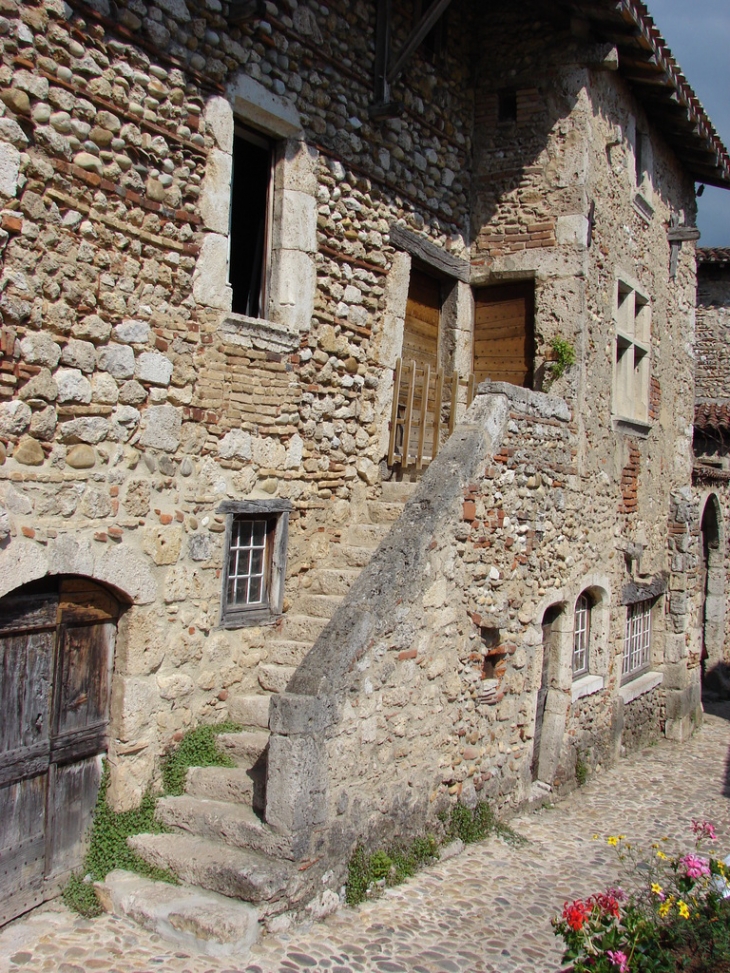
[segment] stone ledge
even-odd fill
[[[260,318],[253,318],[233,313],[229,313],[224,316],[219,329],[224,340],[245,347],[285,354],[293,352],[300,347],[300,334],[280,324]]]
[[[575,703],[579,699],[586,696],[592,695],[603,690],[605,683],[604,677],[599,675],[587,674],[573,681],[571,691],[571,702]]]
[[[634,679],[619,688],[619,693],[625,705],[641,696],[650,692],[663,682],[663,673],[653,671],[649,671]]]

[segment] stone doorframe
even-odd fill
[[[701,526],[702,556],[705,562],[706,577],[704,591],[700,592],[704,647],[707,651],[706,668],[707,672],[724,659],[725,623],[725,534],[722,511],[718,496],[711,492],[705,499],[702,509]]]
[[[604,574],[591,573],[574,582],[569,588],[551,590],[541,600],[535,613],[533,624],[537,634],[547,611],[556,605],[562,609],[552,625],[550,649],[552,656],[548,665],[549,686],[543,719],[536,779],[552,787],[559,766],[567,722],[572,704],[575,700],[591,693],[603,690],[611,668],[610,635],[610,582]],[[592,602],[588,676],[574,682],[572,667],[575,604],[581,594],[588,594]],[[537,640],[533,668],[533,684],[536,699],[540,686],[543,656],[541,633]],[[579,682],[589,690],[576,692]]]

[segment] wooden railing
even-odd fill
[[[414,466],[418,470],[436,457],[443,442],[453,431],[456,421],[461,389],[465,389],[466,407],[474,399],[475,382],[473,373],[468,379],[461,379],[456,371],[446,375],[442,370],[432,371],[429,365],[418,365],[415,361],[396,361],[388,459],[388,465]]]

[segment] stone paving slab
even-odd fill
[[[55,902],[0,931],[0,973],[296,973],[321,970],[340,973],[552,973],[560,968],[560,952],[548,922],[566,899],[584,895],[619,880],[620,864],[604,840],[593,840],[593,834],[625,834],[629,840],[648,843],[664,836],[689,843],[688,823],[695,816],[714,821],[720,840],[718,848],[730,853],[730,705],[723,704],[707,715],[702,730],[687,744],[660,743],[602,773],[554,808],[519,816],[511,824],[526,841],[517,847],[492,838],[419,874],[408,883],[355,910],[344,909],[320,923],[314,923],[263,939],[246,960],[214,960],[177,949],[126,921],[107,916],[94,920],[80,920]]]

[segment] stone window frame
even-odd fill
[[[647,292],[629,275],[619,271],[615,279],[613,313],[614,329],[613,384],[612,405],[613,419],[618,424],[628,424],[636,431],[647,432],[650,427],[649,405],[651,374],[651,335],[652,315],[651,302]]]
[[[633,200],[634,207],[645,222],[650,223],[654,217],[653,194],[654,172],[653,146],[651,137],[645,125],[641,125],[633,115],[629,119],[627,135],[630,149],[630,162],[632,183],[635,189],[635,194]]]
[[[226,523],[222,572],[222,586],[220,623],[222,628],[231,629],[273,623],[282,615],[287,556],[289,515],[293,507],[291,501],[281,499],[269,500],[225,501],[215,511],[226,515]],[[231,605],[228,601],[228,587],[231,541],[234,523],[237,520],[269,520],[269,549],[266,566],[265,584],[267,595],[265,601],[250,605]]]
[[[583,579],[583,584],[574,602],[573,623],[569,635],[570,641],[571,699],[573,703],[585,696],[592,695],[604,689],[609,668],[609,655],[608,651],[610,619],[610,590],[607,579],[600,576],[593,576]],[[588,632],[585,667],[579,671],[574,669],[577,606],[583,597],[588,602]]]
[[[205,233],[193,278],[193,293],[197,303],[221,311],[220,328],[232,342],[280,353],[290,353],[299,348],[302,334],[310,329],[316,295],[317,209],[317,151],[305,142],[299,113],[292,103],[275,95],[253,78],[240,74],[230,84],[224,97],[216,95],[207,100],[204,113],[205,129],[213,136],[214,144],[210,150],[201,191],[200,208]],[[232,291],[229,281],[230,210],[233,166],[232,161],[234,128],[237,123],[272,140],[275,158],[273,180],[272,222],[265,312],[262,317],[254,318],[232,312]]]

